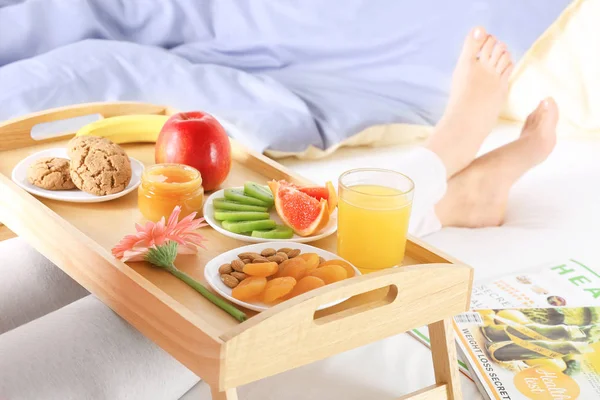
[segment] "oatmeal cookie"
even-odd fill
[[[29,166],[27,173],[27,179],[32,185],[49,190],[67,190],[75,188],[75,186],[70,176],[69,167],[70,169],[70,163],[68,159],[52,157],[45,157],[37,160]]]
[[[68,154],[71,159],[70,176],[76,187],[83,191],[96,195],[106,195],[121,192],[127,187],[131,179],[132,173],[129,157],[120,146],[105,138],[90,136],[74,137],[68,144]]]

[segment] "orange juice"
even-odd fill
[[[412,201],[412,191],[409,196],[399,189],[378,185],[361,184],[348,187],[340,187],[338,210],[338,254],[356,266],[361,272],[366,273],[402,264],[405,251],[408,227]]]

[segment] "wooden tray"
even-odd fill
[[[211,385],[214,399],[237,399],[236,387],[424,325],[429,325],[436,380],[436,384],[404,398],[425,399],[461,399],[455,348],[450,317],[469,309],[472,278],[472,268],[452,264],[456,261],[411,237],[408,243],[405,266],[353,278],[312,291],[256,315],[241,324],[171,275],[142,263],[125,264],[115,259],[109,250],[125,235],[133,232],[135,222],[143,220],[138,210],[136,191],[109,203],[77,204],[36,198],[20,188],[8,178],[14,166],[23,158],[42,149],[63,146],[73,134],[44,141],[33,140],[30,134],[32,127],[41,123],[97,113],[107,117],[134,113],[171,114],[175,111],[162,106],[139,103],[91,103],[40,112],[0,124],[0,219],[6,226],[0,227],[0,237],[8,237],[7,227],[24,239],[122,317]],[[238,186],[249,180],[286,179],[300,184],[308,181],[266,157],[248,150],[232,140],[233,164],[231,173],[223,186]],[[200,232],[208,238],[207,251],[200,250],[198,256],[179,257],[176,266],[202,282],[205,262],[218,254],[246,244],[223,236],[206,226]],[[123,145],[129,155],[148,165],[154,162],[152,144]],[[311,244],[336,252],[335,236]],[[353,297],[337,306],[316,312],[318,305],[349,296]]]

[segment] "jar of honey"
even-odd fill
[[[176,205],[181,207],[180,219],[194,212],[201,216],[204,198],[204,192],[201,175],[197,169],[181,164],[156,164],[145,168],[138,190],[138,206],[143,216],[149,220],[156,222],[163,218],[168,219]]]

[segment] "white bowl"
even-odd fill
[[[337,209],[330,215],[328,224],[320,231],[317,234],[305,237],[295,234],[291,239],[268,239],[258,238],[247,235],[234,233],[227,230],[222,227],[220,222],[214,218],[214,213],[213,200],[219,198],[224,198],[224,189],[212,193],[206,200],[203,208],[204,218],[209,225],[220,233],[226,236],[242,241],[253,243],[262,243],[267,241],[276,242],[284,242],[307,243],[315,241],[326,237],[336,232],[337,228]],[[274,207],[270,211],[270,218],[278,224],[283,224]],[[243,186],[235,189],[243,189]]]
[[[313,246],[289,241],[287,242],[271,242],[249,245],[234,249],[219,255],[208,262],[205,267],[204,274],[206,281],[218,294],[232,302],[248,309],[261,312],[268,309],[272,306],[262,303],[250,303],[238,300],[231,296],[232,289],[225,285],[221,280],[219,272],[219,268],[222,264],[231,263],[233,260],[238,259],[237,255],[244,252],[254,252],[258,253],[267,248],[274,248],[276,249],[286,247],[300,249],[302,253],[315,253],[327,260],[337,259],[342,260],[342,258],[332,253]],[[318,310],[324,309],[340,303],[350,298],[346,297],[320,306]],[[361,275],[359,270],[353,266],[356,276]]]
[[[30,165],[40,158],[49,157],[53,157],[69,159],[66,148],[54,148],[41,151],[31,155],[22,160],[13,168],[12,175],[12,180],[19,186],[31,194],[48,199],[70,202],[83,203],[92,203],[110,201],[124,196],[136,189],[141,182],[141,177],[145,166],[139,161],[130,157],[132,172],[132,176],[129,185],[122,191],[118,193],[102,196],[91,194],[77,189],[65,190],[49,190],[37,187],[29,183],[27,179],[27,171]]]

